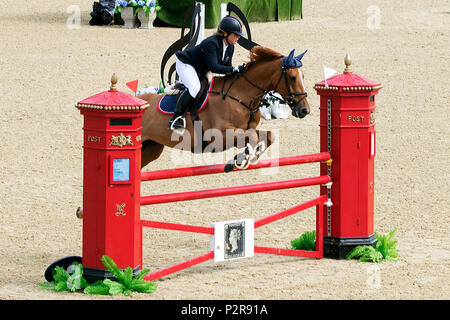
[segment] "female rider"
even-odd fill
[[[234,51],[234,46],[242,35],[242,26],[239,20],[232,16],[225,16],[221,21],[215,34],[205,39],[198,45],[176,53],[176,71],[186,88],[181,94],[177,102],[173,116],[169,123],[169,129],[174,130],[185,129],[185,120],[184,116],[194,102],[196,97],[200,90],[200,82],[199,78],[206,75],[208,71],[221,74],[230,74],[244,71],[244,65],[232,67],[232,58]]]

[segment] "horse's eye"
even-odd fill
[[[295,76],[291,76],[290,79],[293,83],[294,82],[296,81],[296,77]]]

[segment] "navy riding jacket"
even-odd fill
[[[223,52],[223,45],[224,47],[223,39],[215,35],[213,35],[203,40],[200,44],[199,44],[186,50],[176,52],[176,56],[181,62],[192,65],[200,76],[205,76],[208,71],[221,74],[229,74],[233,73],[232,58],[234,51],[234,45],[230,44],[227,48],[223,59],[222,60]]]

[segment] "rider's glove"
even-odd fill
[[[244,72],[245,66],[245,64],[244,64],[237,66],[233,67],[233,73],[240,73]]]

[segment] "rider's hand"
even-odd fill
[[[233,73],[240,73],[244,72],[245,66],[245,64],[244,64],[237,66],[233,67]]]

